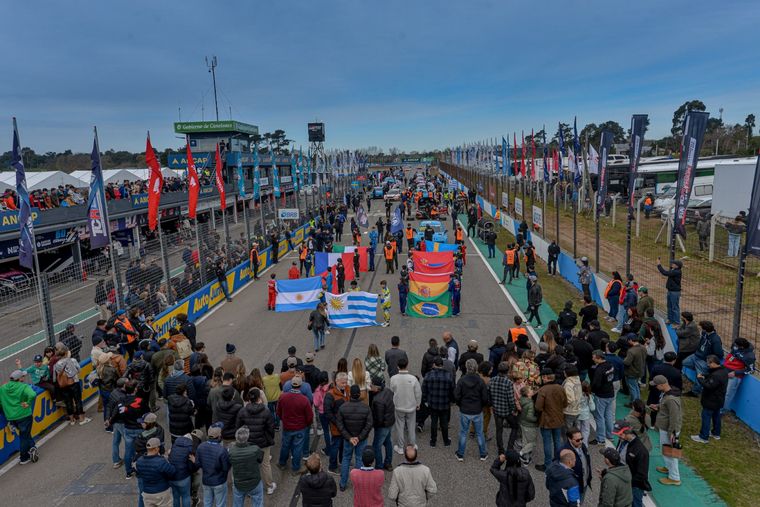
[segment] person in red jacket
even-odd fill
[[[289,269],[288,274],[288,278],[291,279],[299,279],[300,277],[300,271],[296,263],[297,262],[292,262],[291,268]]]
[[[276,274],[272,272],[270,279],[267,283],[268,287],[268,310],[274,311],[276,302],[277,291],[276,286]]]
[[[288,457],[292,455],[291,467],[294,474],[301,474],[302,468],[303,442],[313,421],[314,414],[308,398],[300,392],[302,380],[300,376],[294,376],[291,380],[291,390],[282,394],[278,401],[276,412],[281,421],[282,433],[281,449],[277,466],[284,471],[287,463]]]

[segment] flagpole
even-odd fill
[[[160,251],[167,288],[167,295],[169,304],[174,304],[175,300],[171,288],[171,276],[168,259],[165,253],[165,249],[164,238],[162,232],[161,221],[160,204],[157,212],[156,227],[158,231],[158,236],[160,248]],[[150,134],[148,130],[147,136],[150,141]],[[147,157],[147,151],[146,153],[146,159]],[[152,189],[148,190],[152,192]]]
[[[109,242],[108,246],[112,269],[112,275],[114,283],[117,310],[122,309],[122,289],[118,275],[120,271],[118,268],[119,259],[114,250],[110,233],[110,220],[107,202],[105,202],[102,211]],[[99,139],[96,125],[93,127],[97,154],[102,172],[102,165],[100,161]],[[101,188],[103,188],[102,175],[101,171]],[[136,233],[133,229],[133,234],[139,234],[139,229]]]

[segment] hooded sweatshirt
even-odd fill
[[[581,379],[577,376],[573,376],[571,377],[567,377],[563,384],[563,386],[567,399],[567,405],[564,410],[564,414],[574,416],[580,415],[581,405],[582,393]]]
[[[632,505],[633,500],[631,480],[632,480],[630,469],[625,463],[617,466],[611,467],[605,471],[601,481],[600,493],[598,507],[627,507]]]
[[[23,419],[32,415],[36,394],[29,384],[19,381],[10,381],[0,387],[0,410],[4,413],[7,420],[11,421],[15,421]],[[27,408],[21,405],[22,402],[28,403]]]

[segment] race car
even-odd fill
[[[382,199],[384,196],[384,190],[382,186],[374,186],[372,192],[372,199]]]
[[[426,239],[425,234],[428,227],[432,230],[432,237],[430,232],[428,232],[428,236],[429,240],[442,243],[448,243],[448,232],[445,226],[440,221],[434,220],[425,220],[420,223],[414,238],[415,244]]]
[[[418,208],[415,214],[416,219],[422,220],[431,219],[435,220],[438,217],[448,213],[448,206],[442,204],[438,204],[433,198],[426,196],[424,192],[423,195],[418,202]]]

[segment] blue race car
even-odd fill
[[[382,199],[384,196],[384,190],[382,186],[374,186],[372,192],[372,199]]]
[[[429,225],[433,232],[431,241],[442,243],[448,243],[448,232],[445,226],[439,221],[429,220],[421,221],[414,239],[416,245],[421,241],[425,240],[425,231]]]

